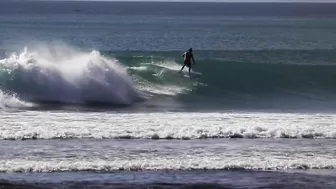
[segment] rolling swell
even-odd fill
[[[336,65],[304,65],[282,64],[245,63],[236,62],[218,61],[205,60],[199,63],[198,69],[202,70],[204,77],[202,77],[202,81],[208,84],[213,89],[209,91],[217,90],[221,90],[224,94],[229,91],[232,92],[252,94],[263,94],[278,93],[297,92],[301,91],[312,92],[318,90],[322,90],[331,92],[335,92],[336,76],[335,77],[336,69]],[[205,91],[201,92],[211,95]]]
[[[313,102],[330,102],[335,98],[334,94],[336,90],[336,79],[335,50],[279,50],[241,51],[195,51],[196,61],[192,74],[198,78],[190,79],[182,76],[178,72],[181,67],[181,52],[101,52],[97,51],[87,52],[78,51],[73,48],[55,45],[36,49],[26,49],[22,52],[0,60],[0,85],[3,98],[1,106],[29,106],[24,101],[43,103],[69,104],[73,103],[77,104],[118,106],[131,105],[143,100],[159,99],[167,96],[187,104],[203,104],[223,102],[226,107],[231,105],[240,106],[249,104],[253,106],[260,105],[264,102],[269,103],[281,104],[285,101],[290,102],[303,100]],[[185,69],[183,75],[187,75],[187,69]]]
[[[211,95],[213,90],[220,90],[224,93],[230,91],[244,93],[268,93],[292,91],[306,91],[323,90],[332,92],[336,90],[336,65],[331,63],[326,64],[325,61],[320,64],[318,62],[314,64],[311,60],[303,61],[295,63],[288,60],[286,61],[290,63],[280,63],[287,60],[270,62],[265,62],[262,53],[259,61],[256,57],[252,57],[250,61],[246,59],[234,60],[238,58],[231,59],[229,56],[228,60],[212,59],[208,57],[196,61],[195,71],[202,73],[202,77],[197,81],[207,84],[206,94]],[[179,82],[181,78],[170,78],[174,72],[180,70],[181,64],[177,57],[138,57],[123,59],[120,61],[131,62],[131,66],[135,66],[138,58],[138,65],[144,66],[142,70],[138,72],[132,72],[143,76],[143,70],[148,70],[145,80],[152,80],[148,82],[153,82],[170,83],[174,79]],[[167,73],[163,76],[169,77],[159,80],[154,77],[150,77],[151,73],[155,69],[159,70],[161,67],[164,72],[166,68],[173,72]],[[295,58],[290,56],[288,59]],[[247,55],[245,52],[241,55]],[[270,52],[272,55],[274,52]]]
[[[173,86],[181,88],[180,92],[173,94],[179,99],[195,103],[200,101],[223,100],[227,103],[241,103],[236,100],[243,100],[247,101],[252,100],[295,100],[328,101],[335,98],[336,86],[336,72],[335,57],[332,50],[300,51],[293,50],[289,51],[276,50],[274,51],[233,51],[223,52],[213,53],[206,51],[197,52],[199,57],[196,56],[196,64],[193,71],[201,74],[201,76],[193,79],[182,77],[177,73],[181,66],[181,61],[182,57],[176,56],[180,53],[168,52],[156,53],[139,56],[131,55],[116,56],[121,62],[128,63],[129,61],[130,74],[137,78],[148,85],[155,85],[166,86],[165,89]],[[184,70],[184,76],[188,73]]]

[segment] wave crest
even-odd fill
[[[99,51],[85,52],[81,52],[71,48],[57,45],[55,46],[48,45],[32,50],[25,48],[23,52],[19,54],[13,53],[10,57],[0,60],[0,85],[2,89],[16,94],[22,99],[29,101],[45,101],[50,102],[73,103],[102,102],[116,104],[125,104],[129,105],[141,99],[141,95],[133,86],[132,79],[128,75],[125,68],[119,64],[117,60],[102,56]]]
[[[42,161],[23,161],[19,160],[1,161],[0,172],[37,173],[46,172],[44,173],[57,172],[70,172],[93,171],[103,172],[124,171],[149,171],[172,170],[298,170],[321,169],[336,169],[333,160],[328,160],[325,158],[319,159],[308,163],[304,161],[293,160],[289,160],[281,162],[276,161],[266,162],[250,159],[244,162],[238,162],[232,158],[219,160],[215,158],[211,158],[205,161],[203,157],[196,157],[192,160],[186,159],[182,160],[178,159],[160,158],[155,158],[144,162],[140,159],[128,160],[123,160],[117,159],[108,161],[99,159],[89,160],[64,160]]]

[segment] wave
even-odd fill
[[[310,160],[310,162],[302,160],[300,160],[266,161],[249,159],[245,161],[237,162],[234,158],[222,159],[208,157],[206,161],[203,157],[194,157],[193,159],[157,158],[151,158],[145,162],[141,159],[125,160],[118,159],[114,160],[104,160],[94,159],[86,161],[84,160],[65,160],[41,161],[15,160],[1,160],[0,172],[13,172],[26,173],[49,172],[76,172],[89,171],[102,172],[125,171],[148,171],[171,170],[292,170],[299,169],[297,170],[306,169],[335,169],[336,166],[333,160],[323,158],[316,160]]]
[[[0,60],[0,84],[1,90],[10,94],[14,94],[23,101],[36,102],[49,102],[72,103],[101,102],[115,104],[131,104],[142,99],[141,94],[133,87],[132,80],[128,75],[124,67],[118,63],[118,61],[110,58],[106,58],[97,51],[87,52],[81,52],[69,47],[56,45],[48,45],[32,49],[25,48],[23,52],[19,54],[14,53],[7,58]]]
[[[290,94],[302,92],[319,92],[323,91],[336,92],[336,65],[320,63],[314,64],[296,63],[281,63],[263,62],[266,58],[262,59],[262,55],[258,58],[254,57],[258,62],[243,60],[236,60],[200,59],[194,67],[194,73],[203,75],[196,82],[203,83],[202,87],[197,88],[196,92],[200,95],[213,96],[232,94],[282,94]],[[133,63],[138,59],[139,67],[131,66],[132,73],[145,79],[150,83],[154,83],[173,84],[183,86],[187,84],[188,80],[180,77],[176,74],[181,67],[178,60],[168,60],[174,57],[159,57],[151,62],[142,63],[145,61],[143,57],[134,57],[134,60],[127,60]],[[261,55],[265,52],[259,52]]]
[[[184,70],[183,75],[177,73],[181,67],[181,57],[177,56],[179,52],[166,52],[144,53],[140,56],[136,53],[131,53],[124,55],[116,55],[117,58],[127,66],[130,73],[133,77],[137,78],[139,86],[143,84],[148,88],[152,90],[157,88],[157,91],[150,91],[158,94],[165,90],[170,91],[164,94],[170,95],[181,102],[188,103],[195,107],[199,104],[204,104],[204,107],[214,107],[227,108],[236,107],[243,108],[252,107],[299,108],[303,109],[310,107],[332,108],[335,104],[336,95],[336,66],[335,64],[336,56],[332,54],[333,50],[301,51],[284,51],[280,50],[272,51],[264,51],[236,51],[232,52],[220,51],[216,52],[200,51],[198,57],[197,62],[192,71],[192,75],[197,77],[192,79],[186,78],[187,70]]]
[[[28,108],[33,106],[33,103],[27,102],[21,100],[14,94],[7,94],[2,91],[0,91],[0,109],[17,108]]]
[[[184,113],[166,113],[104,114],[98,113],[93,115],[88,113],[61,114],[57,113],[53,114],[49,114],[51,121],[43,115],[24,113],[15,116],[8,114],[2,119],[0,127],[2,131],[0,134],[0,140],[38,140],[61,139],[125,139],[178,140],[214,139],[229,138],[243,138],[247,139],[264,138],[284,138],[323,139],[336,139],[336,132],[332,124],[335,120],[335,116],[322,115],[272,114],[233,114],[225,113],[221,114],[213,113]],[[29,123],[36,123],[34,124],[23,124],[21,122]],[[12,121],[19,118],[19,122]],[[94,119],[94,128],[91,124]],[[13,124],[21,127],[12,127]],[[71,124],[67,120],[72,120]]]
[[[211,129],[194,129],[190,128],[191,131],[185,132],[186,128],[181,129],[174,132],[165,130],[161,132],[148,128],[148,130],[136,131],[125,130],[117,133],[113,133],[114,130],[105,130],[98,133],[96,132],[92,132],[68,131],[51,132],[45,131],[27,131],[14,133],[8,132],[0,135],[0,140],[46,140],[69,139],[140,139],[163,140],[188,140],[211,139],[218,139],[241,138],[247,139],[266,138],[270,138],[277,139],[275,138],[294,139],[336,139],[336,132],[322,131],[318,131],[310,128],[303,130],[285,130],[282,128],[274,129],[270,129],[262,127],[256,127],[247,129],[243,128],[227,129],[222,128],[215,131]]]
[[[15,94],[17,98],[25,102],[50,103],[58,103],[126,105],[133,105],[138,102],[169,97],[186,104],[212,106],[216,105],[225,108],[236,106],[240,107],[259,106],[263,107],[281,105],[293,105],[303,107],[310,104],[318,108],[318,102],[321,107],[334,106],[336,97],[336,70],[334,50],[298,51],[294,50],[256,51],[203,51],[195,52],[197,64],[192,68],[192,75],[198,78],[187,78],[188,73],[186,69],[180,75],[181,61],[180,52],[101,52],[97,51],[85,52],[68,47],[47,45],[33,50],[27,48],[20,54],[13,53],[10,57],[0,60],[0,90],[10,94]]]
[[[196,189],[194,188],[211,189],[215,188],[218,189],[236,189],[233,187],[229,188],[226,183],[223,187],[219,184],[205,183],[194,183],[196,184],[190,183],[165,183],[161,182],[153,183],[125,183],[123,182],[119,183],[115,182],[111,183],[109,182],[89,181],[77,181],[62,183],[36,183],[16,182],[1,180],[0,185],[4,188],[9,188],[32,189],[51,189],[56,188],[73,189],[85,187],[85,188],[106,189],[133,189],[144,188],[167,189],[167,188],[174,189]]]
[[[309,189],[322,188],[324,189],[333,187],[335,177],[332,170],[326,171],[321,171],[317,170],[311,171],[257,171],[246,171],[242,170],[228,171],[210,171],[206,170],[184,171],[164,171],[121,172],[116,171],[109,173],[92,172],[68,173],[45,173],[11,174],[2,174],[2,178],[0,184],[3,188],[38,189],[49,189],[56,188],[71,189],[84,188],[107,189],[137,189],[141,188],[170,189],[239,189],[243,188],[258,189],[272,188],[273,189],[293,189],[302,188]],[[325,172],[333,174],[327,176]],[[237,182],[238,178],[241,181]],[[313,172],[313,174],[308,173]]]

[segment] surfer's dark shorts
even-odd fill
[[[191,61],[184,61],[184,65],[188,66],[186,67],[191,67]]]

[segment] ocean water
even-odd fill
[[[5,188],[60,188],[64,189],[81,188],[209,188],[242,189],[291,188],[295,189],[336,188],[336,37],[336,4],[301,3],[216,3],[92,2],[0,0],[0,187]],[[179,73],[183,61],[182,53],[192,46],[196,63],[192,68],[192,78],[188,78],[188,70]]]

